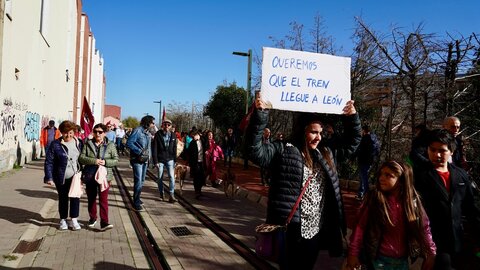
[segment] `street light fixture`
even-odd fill
[[[251,74],[252,56],[252,50],[250,49],[249,48],[248,53],[242,52],[234,52],[231,54],[235,55],[244,56],[248,57],[248,63],[247,80],[246,99],[246,109],[245,113],[248,114],[248,110],[249,104],[248,105],[249,95],[251,91]]]
[[[161,115],[162,109],[161,111],[162,107],[162,101],[160,100],[158,101],[153,101],[153,103],[159,103],[159,117],[157,121],[158,123],[159,129],[161,124],[160,122],[161,120]]]

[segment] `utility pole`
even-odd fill
[[[249,48],[248,53],[242,52],[234,52],[231,54],[242,56],[244,56],[248,57],[247,76],[247,80],[246,99],[246,107],[245,114],[248,114],[248,110],[249,106],[248,101],[249,101],[249,97],[251,90],[251,76],[252,56],[252,50],[250,49]]]
[[[158,101],[152,101],[155,103],[159,103],[159,117],[157,121],[158,125],[159,130],[161,128],[161,124],[162,116],[161,118],[162,108],[162,101],[160,100]]]

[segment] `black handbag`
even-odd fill
[[[99,166],[97,165],[85,165],[82,170],[82,173],[81,178],[82,182],[86,184],[91,182],[94,181],[95,181],[95,176]],[[101,158],[103,161],[106,151],[107,146],[105,143],[104,146],[104,151]],[[97,157],[98,159],[100,152],[99,154],[99,150],[97,153]]]
[[[140,163],[144,163],[148,161],[149,159],[149,152],[147,148],[143,148],[140,154],[141,155],[136,155],[136,157],[134,159],[135,162]]]
[[[94,181],[95,175],[98,169],[98,165],[87,165],[83,167],[81,178],[82,182],[86,184],[91,182]]]

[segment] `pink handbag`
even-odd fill
[[[100,165],[99,167],[98,165],[97,173],[96,171],[95,178],[96,182],[100,185],[100,191],[102,192],[107,189],[109,188],[109,184],[107,180],[107,168],[104,166]]]
[[[72,198],[80,198],[83,193],[83,188],[81,178],[81,171],[77,171],[72,178],[72,180],[68,196]]]

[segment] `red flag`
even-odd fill
[[[253,104],[249,107],[249,109],[247,113],[242,119],[239,125],[239,129],[242,133],[245,132],[249,124],[250,120],[251,117],[254,111],[255,107],[255,103],[251,103]]]
[[[81,128],[84,130],[84,135],[86,139],[90,134],[92,132],[95,121],[86,97],[84,96],[83,104],[82,109],[80,123]]]
[[[163,113],[161,121],[162,124],[166,118],[166,114],[165,107],[163,109]]]

